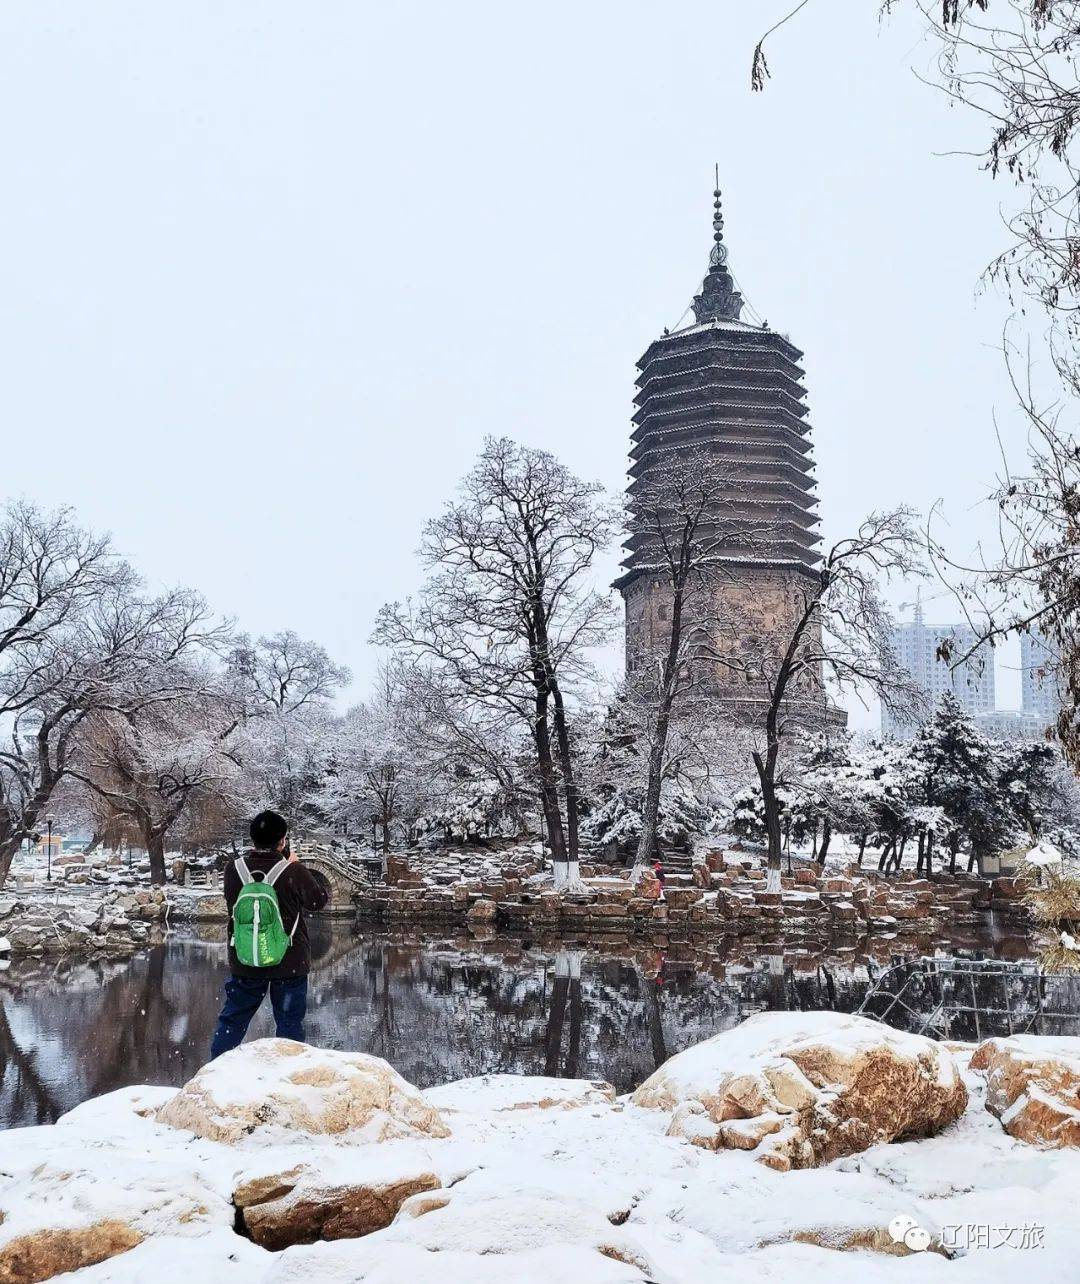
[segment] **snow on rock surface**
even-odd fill
[[[312,1134],[336,1134],[363,1129],[368,1140],[423,1135],[438,1137],[448,1134],[438,1112],[384,1060],[364,1054],[321,1050],[288,1039],[266,1038],[244,1045],[208,1064],[157,1112],[158,1121],[212,1140],[233,1142],[265,1125]]]
[[[317,1170],[301,1164],[287,1170],[244,1179],[235,1188],[232,1199],[252,1240],[271,1251],[316,1241],[360,1237],[390,1225],[401,1206],[409,1197],[439,1189],[443,1183],[423,1157],[400,1151],[386,1157],[381,1146],[368,1148],[374,1153],[353,1157],[346,1163],[320,1163]]]
[[[812,1167],[896,1138],[933,1135],[960,1117],[967,1103],[967,1091],[951,1055],[933,1040],[897,1032],[869,1019],[828,1012],[761,1014],[670,1059],[632,1095],[635,1105],[673,1111],[669,1132],[704,1148],[753,1150],[758,1161],[781,1170]]]
[[[433,1090],[422,1104],[452,1112],[452,1134],[418,1132],[373,1143],[371,1128],[319,1133],[266,1125],[222,1141],[172,1127],[158,1118],[182,1092],[153,1086],[124,1089],[84,1104],[53,1125],[0,1132],[0,1255],[17,1240],[36,1236],[34,1275],[10,1252],[11,1269],[0,1281],[45,1279],[90,1257],[45,1256],[46,1249],[110,1251],[113,1255],[66,1277],[79,1284],[139,1284],[195,1280],[218,1284],[717,1284],[1012,1284],[1030,1274],[1042,1284],[1075,1284],[1080,1239],[1074,1204],[1080,1184],[1080,1151],[1068,1148],[1040,1150],[1013,1139],[983,1105],[984,1079],[966,1069],[967,1048],[940,1049],[955,1058],[972,1096],[958,1123],[937,1135],[871,1147],[819,1167],[778,1172],[736,1148],[704,1149],[667,1134],[671,1112],[608,1099],[607,1091],[571,1081],[554,1109],[537,1103],[559,1097],[552,1081],[491,1076]],[[963,1252],[962,1228],[1042,1226],[1041,1246],[1027,1251],[971,1241]],[[252,1095],[280,1084],[281,1074],[269,1076],[254,1042],[228,1071]],[[746,1056],[764,1044],[795,1045],[791,1018],[779,1013],[745,1032]],[[266,1215],[264,1243],[289,1246],[275,1252],[252,1240],[255,1218]],[[822,1022],[798,1016],[805,1038],[823,1038]],[[315,1064],[344,1055],[309,1050]],[[110,1223],[123,1228],[117,1241],[99,1228]],[[341,1090],[332,1075],[324,1088],[330,1100]],[[236,1233],[238,1212],[249,1234]]]
[[[986,1073],[986,1108],[999,1118],[1006,1131],[1019,1140],[1041,1148],[1080,1147],[1080,1038],[1024,1035],[986,1040],[971,1056],[971,1068]]]
[[[529,1077],[507,1074],[492,1074],[463,1080],[428,1090],[423,1094],[428,1102],[439,1110],[494,1111],[533,1109],[568,1109],[586,1106],[605,1106],[615,1102],[615,1091],[611,1084],[601,1081],[562,1079],[539,1076]]]

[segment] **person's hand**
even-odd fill
[[[288,849],[287,862],[290,863],[299,863],[299,856],[292,848]]]

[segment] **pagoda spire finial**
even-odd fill
[[[724,223],[719,182],[719,166],[715,166],[715,183],[713,195],[713,245],[709,260],[709,268],[700,293],[695,298],[692,305],[697,323],[722,319],[735,320],[739,318],[743,304],[742,296],[735,288],[734,281],[727,267],[728,253],[723,236]]]

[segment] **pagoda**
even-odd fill
[[[724,564],[715,589],[714,613],[725,622],[726,650],[786,646],[785,629],[801,602],[800,588],[817,581],[818,545],[814,469],[800,349],[767,325],[742,320],[743,300],[729,267],[719,186],[713,202],[713,244],[702,288],[692,301],[693,322],[653,341],[638,362],[628,492],[631,496],[679,453],[699,458],[704,452],[720,461],[716,516],[731,533],[717,560]],[[666,599],[671,595],[650,551],[648,535],[638,532],[627,538],[623,573],[616,582],[625,606],[627,672],[632,673],[665,645]],[[761,694],[731,679],[717,676],[731,703],[760,704]]]

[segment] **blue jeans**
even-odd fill
[[[305,975],[282,979],[262,979],[232,975],[225,983],[225,1001],[220,1014],[211,1049],[211,1060],[236,1047],[241,1043],[252,1019],[269,991],[276,1024],[276,1036],[303,1042],[309,978]]]

